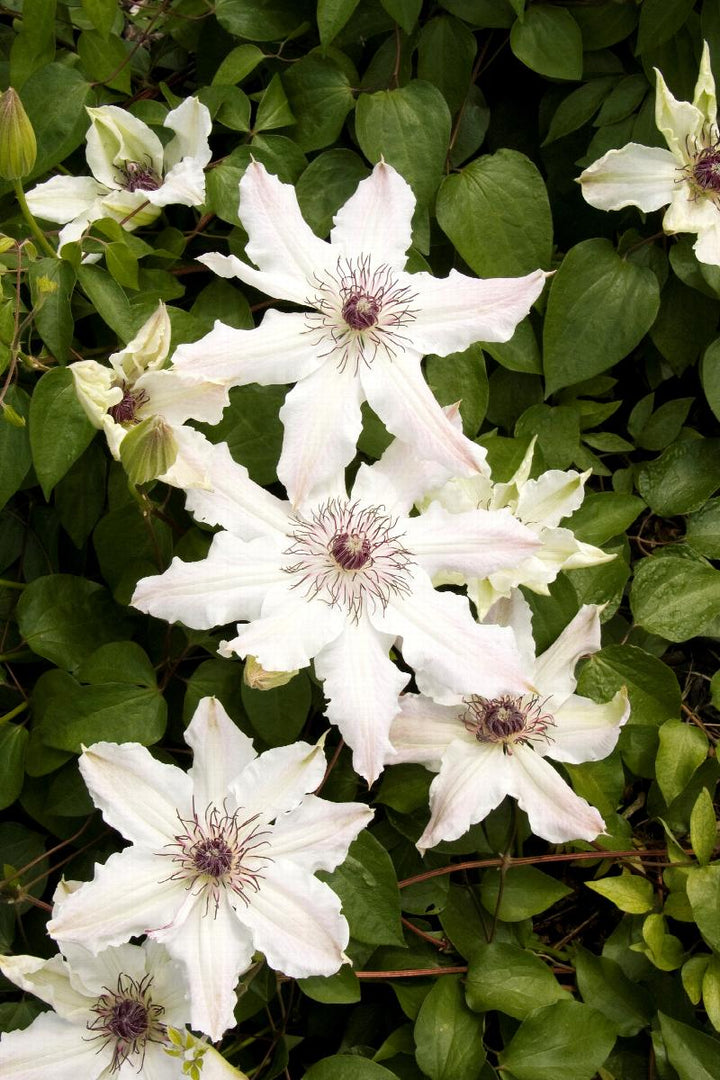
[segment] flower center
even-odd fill
[[[128,1058],[139,1058],[138,1071],[142,1071],[147,1042],[166,1043],[165,1027],[158,1018],[165,1012],[164,1006],[153,1004],[150,993],[152,978],[149,974],[138,982],[126,974],[120,974],[114,991],[104,986],[104,991],[90,1011],[96,1014],[94,1019],[87,1023],[87,1029],[93,1033],[90,1039],[103,1039],[102,1047],[113,1045],[113,1053],[110,1071],[117,1072]]]
[[[134,192],[140,190],[158,190],[162,185],[162,180],[150,166],[136,161],[126,161],[124,167],[120,167],[120,173],[122,178],[120,182],[122,187],[129,192]]]
[[[702,193],[720,193],[720,149],[717,144],[702,149],[697,153],[691,167],[692,173],[692,182]]]
[[[505,695],[489,700],[476,695],[464,699],[466,709],[459,716],[467,730],[474,735],[478,742],[502,743],[505,753],[512,753],[512,747],[518,743],[530,745],[537,739],[548,739],[547,728],[555,724],[551,714],[543,712],[543,704],[536,696],[520,697]]]
[[[147,393],[143,390],[133,390],[127,384],[122,383],[123,395],[121,401],[107,409],[108,413],[117,424],[131,424],[136,423],[136,411],[149,400]]]
[[[409,285],[402,284],[403,275],[395,275],[386,263],[374,268],[368,255],[354,260],[339,258],[335,270],[324,277],[316,277],[316,293],[307,303],[316,310],[307,313],[307,331],[317,334],[317,345],[327,345],[326,356],[336,354],[339,370],[343,371],[349,363],[357,371],[362,363],[370,367],[379,350],[391,359],[409,339],[401,332],[415,319],[417,312],[411,305],[415,297]]]
[[[259,853],[259,849],[269,844],[267,837],[271,831],[258,822],[258,814],[243,820],[240,809],[230,813],[211,804],[206,808],[202,821],[195,811],[189,819],[182,818],[178,811],[178,819],[183,829],[160,855],[171,858],[176,868],[167,880],[181,880],[186,882],[186,888],[196,895],[205,895],[206,915],[212,906],[216,915],[223,892],[232,892],[248,905],[248,891],[259,891],[264,868],[271,857]]]
[[[397,521],[385,514],[382,506],[365,507],[347,500],[332,499],[320,506],[307,518],[297,515],[293,520],[296,528],[290,535],[293,543],[283,554],[299,556],[299,560],[283,568],[297,578],[292,587],[305,587],[308,599],[318,598],[332,606],[339,605],[357,622],[367,604],[371,610],[385,609],[392,596],[410,593],[410,567],[413,561],[410,552],[401,545],[403,534],[395,532]]]

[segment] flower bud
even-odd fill
[[[288,684],[298,673],[298,669],[291,671],[266,671],[259,663],[255,657],[249,655],[245,662],[243,677],[245,684],[253,689],[262,690],[269,690]]]
[[[0,177],[7,180],[22,179],[30,174],[35,164],[37,149],[34,131],[20,99],[14,89],[11,87],[0,95]]]
[[[133,427],[127,432],[120,445],[120,458],[131,482],[137,486],[163,475],[169,470],[176,460],[178,449],[172,430],[159,416],[152,416]]]

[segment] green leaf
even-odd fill
[[[422,0],[380,0],[382,6],[389,15],[399,24],[406,34],[410,34],[416,23],[422,7]]]
[[[637,22],[638,16],[634,6],[620,5],[613,0],[594,6],[573,8],[573,17],[580,27],[584,49],[593,51],[603,49],[624,39],[632,32]]]
[[[478,1012],[497,1010],[522,1021],[537,1008],[569,997],[567,991],[563,990],[547,965],[533,953],[510,944],[480,942],[470,955],[466,984],[467,1001],[470,1008]]]
[[[586,886],[612,902],[617,907],[621,910],[632,914],[642,914],[652,910],[654,903],[654,894],[652,885],[650,881],[624,869],[619,876],[613,876],[597,881],[592,881],[585,882]]]
[[[360,1001],[361,995],[360,981],[350,966],[344,964],[337,973],[328,977],[317,976],[298,980],[298,985],[304,994],[312,1000],[326,1004],[350,1004]]]
[[[22,483],[32,463],[28,426],[13,424],[3,409],[0,413],[0,460],[2,464],[0,471],[0,510],[18,489]],[[28,415],[30,400],[26,392],[10,384],[3,402],[23,419]]]
[[[602,545],[628,528],[644,509],[644,502],[636,496],[608,491],[593,493],[585,496],[582,506],[562,522],[563,526],[571,529],[578,540],[595,545]]]
[[[663,662],[636,646],[624,645],[609,645],[592,655],[584,665],[578,682],[577,693],[599,702],[606,702],[625,685],[627,689],[631,705],[630,724],[645,724],[658,726],[666,720],[675,719],[680,712],[681,692],[675,673]]]
[[[618,963],[607,957],[599,957],[579,945],[575,950],[574,962],[578,987],[584,1000],[604,1015],[612,1024],[617,1034],[626,1037],[635,1035],[650,1022],[653,1012],[652,999],[639,985],[628,978]]]
[[[125,619],[106,591],[97,583],[68,574],[56,574],[37,578],[26,587],[17,605],[17,618],[19,629],[28,646],[37,654],[68,670],[74,669],[101,644],[130,636],[129,620]]]
[[[648,450],[662,450],[677,438],[686,419],[694,398],[678,398],[667,402],[658,407],[647,419],[640,429],[637,435],[638,445]]]
[[[10,84],[19,91],[30,75],[52,62],[55,55],[55,28],[56,0],[24,0],[22,11],[23,16],[10,50]]]
[[[695,552],[708,558],[715,559],[720,558],[720,498],[711,499],[699,510],[688,517],[686,527],[685,542],[690,545]]]
[[[711,859],[718,840],[716,819],[712,796],[707,788],[703,788],[692,809],[690,820],[690,832],[691,844],[696,857],[701,865],[707,864]]]
[[[290,107],[279,75],[275,73],[270,81],[259,103],[254,126],[254,130],[258,132],[288,126],[296,121]]]
[[[579,382],[608,369],[624,357],[636,346],[653,323],[659,307],[659,291],[657,279],[650,269],[620,258],[608,240],[592,239],[579,243],[568,252],[552,282],[548,299],[544,331],[544,361],[548,394]]]
[[[703,295],[694,288],[690,288],[673,276],[669,280],[662,291],[660,308],[656,319],[650,331],[651,340],[670,365],[676,375],[680,375],[690,364],[694,363],[713,337],[717,328],[719,308],[717,299]]]
[[[513,24],[510,35],[510,46],[515,56],[530,69],[551,78],[578,80],[582,77],[583,56],[582,39],[579,26],[567,10],[542,4],[527,8],[523,21],[519,20]]]
[[[105,39],[112,29],[118,12],[118,6],[116,0],[82,0],[82,9],[95,28]]]
[[[580,128],[590,121],[617,82],[614,76],[594,79],[569,93],[562,101],[553,115],[548,132],[544,140],[544,146]]]
[[[227,54],[213,76],[212,85],[236,85],[244,80],[262,61],[265,55],[259,47],[251,44],[246,44],[235,47]]]
[[[112,277],[123,287],[137,290],[139,286],[138,278],[139,268],[137,257],[124,242],[117,242],[107,245],[105,253],[107,268]]]
[[[716,619],[720,597],[720,572],[709,566],[680,557],[668,556],[663,558],[647,557],[637,564],[630,594],[631,607],[635,621],[647,630],[673,641],[683,641],[702,633]]]
[[[400,88],[360,96],[357,104],[355,121],[358,141],[365,156],[375,164],[382,157],[398,171],[412,187],[420,207],[427,207],[434,196],[441,177],[450,138],[451,118],[448,107],[440,91],[430,83],[415,80]]]
[[[311,701],[311,684],[305,672],[301,672],[285,685],[267,690],[252,689],[243,682],[241,692],[243,704],[254,729],[261,738],[271,746],[287,745],[297,739],[307,719]]]
[[[21,725],[6,723],[0,727],[0,810],[12,805],[18,797],[22,789],[25,775],[25,756],[29,735],[27,729]]]
[[[83,141],[88,125],[88,118],[85,107],[92,88],[76,69],[60,63],[53,63],[39,70],[29,78],[22,91],[22,100],[36,135],[38,154],[31,178],[42,176],[64,159]]]
[[[421,29],[418,42],[418,78],[437,86],[443,95],[453,115],[457,113],[465,99],[472,81],[472,69],[477,50],[477,44],[473,33],[458,19],[446,15],[431,19]]]
[[[659,732],[659,749],[656,762],[656,773],[658,784],[665,800],[668,804],[682,792],[695,771],[706,758],[708,746],[707,738],[703,731],[693,725],[679,720],[671,719],[663,724]]]
[[[123,290],[106,270],[93,265],[82,265],[78,271],[78,280],[99,315],[118,335],[124,343],[130,342],[135,332],[135,327],[129,302]]]
[[[348,21],[358,4],[359,0],[317,0],[317,22],[321,41],[323,45],[329,45]]]
[[[483,352],[479,345],[473,345],[464,351],[443,357],[429,356],[426,361],[426,373],[427,381],[435,397],[441,405],[446,406],[460,402],[460,413],[465,434],[471,438],[475,437],[484,418],[488,400],[489,392]]]
[[[67,368],[55,368],[45,373],[37,385],[30,404],[29,417],[29,433],[34,467],[47,500],[54,487],[83,453],[93,439],[96,430],[88,418],[77,396],[72,372]]]
[[[720,1070],[718,1066],[718,1056],[720,1052],[720,1044],[717,1040],[690,1026],[658,1011],[662,1035],[670,1062],[675,1069],[680,1080],[720,1080]]]
[[[331,50],[329,55],[313,52],[306,55],[283,74],[283,83],[289,105],[296,122],[292,132],[293,139],[303,152],[324,148],[334,142],[340,134],[347,115],[354,107],[353,84],[349,75],[347,58]]]
[[[678,32],[687,19],[694,6],[693,0],[644,0],[640,12],[636,53],[641,54],[666,42]]]
[[[77,548],[82,547],[103,511],[106,494],[106,456],[99,443],[92,443],[56,485],[54,502],[61,524]]]
[[[706,968],[702,983],[702,991],[703,1005],[710,1020],[716,1030],[720,1030],[720,957],[713,955]]]
[[[301,176],[296,186],[296,193],[303,217],[318,236],[325,237],[329,234],[334,216],[354,192],[360,182],[370,174],[367,165],[354,151],[343,148],[335,148],[320,154],[310,163]]]
[[[708,403],[716,418],[720,419],[720,337],[710,344],[703,355],[700,366],[700,372],[703,389]]]
[[[234,388],[230,393],[230,405],[225,409],[222,421],[213,427],[202,427],[204,434],[214,443],[225,441],[234,459],[247,467],[251,477],[258,484],[267,485],[276,481],[276,465],[279,458],[284,429],[277,415],[287,392],[285,387],[261,387],[256,384]]]
[[[318,1061],[309,1068],[304,1074],[303,1080],[397,1080],[396,1074],[365,1058],[349,1054],[340,1054]]]
[[[544,911],[558,901],[569,894],[572,890],[555,879],[532,866],[509,868],[504,875],[498,870],[486,871],[482,879],[480,894],[483,905],[492,915],[497,909],[498,919],[507,922],[515,922],[523,920]]]
[[[81,663],[77,671],[76,676],[81,682],[94,684],[119,683],[138,686],[150,689],[157,686],[156,672],[145,650],[135,642],[123,641],[109,643],[101,646]]]
[[[524,155],[514,150],[503,149],[474,161],[459,173],[446,177],[439,189],[436,208],[439,225],[471,268],[482,277],[521,275],[549,265],[552,247],[552,223],[547,192],[541,176],[535,165]]]
[[[217,0],[215,7],[215,15],[221,26],[231,34],[252,41],[271,41],[280,40],[294,34],[304,21],[310,22],[314,20],[315,6],[312,0],[253,0],[252,4],[246,0]]]
[[[699,510],[720,485],[720,439],[692,439],[675,443],[667,448],[659,458],[645,464],[638,473],[637,484],[638,490],[653,511],[661,516],[670,517]]]
[[[460,977],[445,976],[438,979],[422,1003],[414,1029],[417,1062],[424,1074],[432,1080],[476,1080],[486,1056],[483,1041],[483,1020],[467,1009]]]
[[[129,63],[129,44],[115,36],[106,38],[100,33],[94,30],[81,32],[77,45],[77,49],[84,71],[92,82],[102,84],[114,90],[129,94],[131,89],[131,67]]]
[[[144,515],[138,503],[134,501],[113,509],[98,522],[93,535],[93,543],[103,577],[122,601],[128,602],[137,581],[140,577],[162,571],[170,561],[172,553],[172,532],[166,523],[153,515]]]
[[[709,946],[717,952],[720,951],[720,864],[715,864],[693,868],[687,876],[687,894],[697,926]]]
[[[71,309],[71,298],[76,279],[75,272],[68,262],[54,258],[39,259],[30,265],[28,272],[28,279],[34,311],[35,326],[42,339],[55,358],[61,363],[65,363],[69,359],[74,325]]]
[[[350,926],[351,938],[374,945],[404,945],[400,915],[400,897],[393,865],[385,848],[369,832],[365,831],[350,846],[347,858],[332,874],[322,873],[318,875],[326,882],[341,899],[343,912]]]
[[[611,1022],[598,1011],[576,1001],[559,1001],[536,1011],[524,1021],[509,1043],[499,1056],[503,1068],[511,1073],[516,1080],[591,1080],[607,1058],[614,1045],[615,1035]]]
[[[125,683],[109,682],[87,686],[76,684],[66,685],[60,693],[46,704],[38,731],[45,744],[58,749],[79,753],[83,746],[99,741],[122,742],[138,742],[144,745],[152,745],[161,739],[165,731],[167,720],[167,705],[156,687],[132,686]]]

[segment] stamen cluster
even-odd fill
[[[121,180],[121,187],[130,192],[141,190],[158,190],[162,185],[162,180],[150,166],[136,161],[126,161],[124,166],[120,168]]]
[[[165,1025],[158,1019],[165,1011],[164,1007],[153,1003],[151,995],[152,976],[146,975],[139,982],[122,972],[118,977],[116,988],[112,990],[106,987],[91,1010],[97,1016],[86,1025],[92,1033],[91,1040],[102,1039],[102,1049],[114,1043],[110,1072],[117,1072],[129,1058],[139,1059],[137,1063],[138,1071],[142,1070],[147,1042],[162,1043],[167,1041]]]
[[[120,402],[112,406],[106,411],[118,424],[135,423],[137,410],[149,400],[147,393],[141,389],[132,389],[127,384],[122,383],[123,396]]]
[[[547,728],[555,725],[553,715],[543,712],[543,704],[536,695],[524,696],[503,695],[489,700],[477,695],[463,699],[466,707],[460,718],[466,728],[480,743],[502,743],[504,752],[511,754],[514,744],[531,745],[537,739],[548,739]]]

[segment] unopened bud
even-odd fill
[[[158,415],[148,418],[130,429],[124,437],[120,446],[120,458],[131,482],[136,486],[146,483],[168,472],[176,460],[178,447],[171,428]]]
[[[30,121],[19,97],[11,86],[0,97],[0,177],[7,180],[22,179],[30,174],[36,161],[37,149],[35,135]]]
[[[243,677],[245,684],[253,689],[262,690],[269,690],[288,684],[298,673],[298,669],[291,671],[268,671],[263,668],[255,657],[249,655],[245,662]]]

